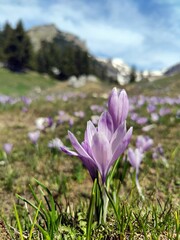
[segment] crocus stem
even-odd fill
[[[141,187],[139,183],[138,177],[138,173],[136,171],[136,186],[139,194],[143,201],[145,199],[143,194],[142,191]]]
[[[103,190],[102,188],[103,196],[103,222],[106,223],[107,212],[108,208],[108,204],[109,200],[107,194],[106,195],[105,185],[103,185]]]

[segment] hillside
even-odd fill
[[[6,69],[0,68],[0,94],[3,94],[13,96],[19,96],[32,94],[34,92],[38,92],[44,90],[53,86],[57,83],[55,80],[46,75],[39,74],[35,72],[30,71],[26,73],[14,73]]]
[[[53,24],[48,24],[50,25],[46,25],[34,27],[30,29],[27,33],[31,40],[33,47],[35,51],[39,50],[41,45],[41,41],[53,42],[54,41],[60,45],[61,47],[68,46],[68,45],[71,46],[78,47],[85,51],[87,51],[87,48],[85,42],[79,39],[76,35],[69,33],[61,31]]]
[[[43,74],[39,74],[35,72],[30,71],[26,73],[17,74],[1,68],[0,71],[0,86],[1,84],[0,94],[4,94],[12,96],[19,96],[32,94],[40,89],[41,89],[41,92],[45,92],[51,94],[58,93],[62,91],[79,91],[89,93],[97,92],[101,93],[108,90],[114,86],[121,88],[121,86],[116,83],[99,82],[95,83],[88,83],[84,86],[79,89],[74,89],[68,85],[68,82],[60,82],[53,79]],[[126,85],[125,87],[129,93],[133,95],[138,94],[153,95],[157,95],[165,96],[163,95],[177,96],[179,95],[180,83],[180,74],[169,77],[164,77],[153,82],[143,81],[137,83],[131,84]]]
[[[172,76],[165,76],[151,82],[147,81],[142,81],[138,83],[128,85],[127,88],[135,94],[155,95],[164,96],[179,96],[180,82],[180,74],[176,74]]]

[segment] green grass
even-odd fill
[[[146,80],[145,80],[141,82],[132,84],[130,87],[130,85],[126,88],[130,89],[130,93],[132,89],[132,92],[134,94],[138,94],[136,95],[143,94],[153,96],[151,95],[159,96],[157,95],[164,96],[177,96],[179,95],[180,83],[180,74],[176,74],[176,75],[168,77],[163,77],[154,81],[150,82]]]
[[[30,71],[26,73],[14,73],[6,69],[0,68],[0,94],[3,94],[13,96],[18,96],[27,95],[31,93],[36,91],[37,88],[41,88],[39,89],[44,90],[55,85],[57,81],[48,76],[42,75],[35,72]]]

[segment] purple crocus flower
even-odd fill
[[[51,127],[53,123],[53,119],[50,117],[39,117],[41,118],[37,118],[35,122],[36,126],[37,129],[40,130],[44,130],[49,127]]]
[[[152,146],[154,142],[153,141],[150,137],[146,136],[143,136],[141,135],[137,137],[136,143],[136,147],[142,152],[144,152],[150,149]]]
[[[85,114],[83,111],[75,111],[74,114],[74,116],[81,118],[84,118]]]
[[[128,151],[128,159],[133,168],[136,170],[136,186],[140,196],[141,196],[144,201],[144,195],[143,195],[141,187],[139,183],[138,176],[139,172],[140,164],[142,161],[144,155],[143,154],[140,149],[136,148],[134,151],[132,148],[129,148]]]
[[[81,159],[83,163],[89,171],[90,174],[93,180],[97,177],[97,171],[99,171],[102,179],[102,182],[105,183],[106,177],[109,172],[111,167],[120,155],[124,152],[128,145],[130,141],[132,133],[132,127],[126,132],[126,120],[128,112],[129,105],[126,92],[123,89],[119,94],[115,88],[114,88],[109,98],[108,109],[110,111],[106,111],[101,114],[98,124],[98,127],[96,128],[91,121],[88,121],[86,130],[85,132],[84,141],[80,144],[74,135],[69,131],[68,135],[72,145],[77,152],[69,151],[67,148],[61,147],[61,150],[70,155],[77,156]]]
[[[138,114],[134,112],[132,112],[131,115],[131,119],[132,121],[136,121],[138,118]]]
[[[5,143],[3,146],[3,148],[6,153],[6,154],[10,154],[12,150],[13,146],[13,144],[9,143]]]
[[[118,126],[126,120],[128,114],[129,108],[129,101],[125,90],[119,91],[118,92],[117,88],[113,88],[113,89],[109,97],[108,104],[108,110],[112,118],[113,123],[114,131],[118,128]]]
[[[139,117],[136,119],[136,123],[140,125],[143,125],[147,123],[148,121],[149,120],[145,117]]]
[[[120,155],[124,152],[128,145],[130,141],[132,134],[132,126],[127,132],[126,127],[126,120],[128,112],[129,104],[126,92],[123,89],[119,94],[116,88],[114,88],[111,93],[108,104],[108,111],[103,112],[100,117],[97,128],[96,128],[91,121],[87,121],[87,126],[84,137],[84,141],[80,144],[74,135],[69,130],[68,134],[70,141],[76,152],[70,150],[66,147],[62,146],[61,149],[64,152],[72,156],[78,156],[81,160],[88,170],[93,180],[97,177],[97,173],[99,170],[102,180],[102,182],[105,183],[107,175],[109,172],[111,167]]]
[[[164,108],[162,107],[159,111],[159,115],[162,116],[163,116],[167,115],[171,113],[171,110],[168,108]]]
[[[24,103],[25,105],[29,106],[31,104],[32,100],[32,99],[25,96],[22,96],[21,99]]]
[[[91,105],[90,108],[94,113],[102,113],[105,109],[103,106],[97,105]]]
[[[156,106],[152,104],[149,104],[147,107],[147,109],[148,113],[152,113],[156,110]]]
[[[136,171],[137,175],[139,172],[140,163],[142,162],[143,156],[144,156],[142,152],[137,148],[134,150],[131,148],[129,148],[128,151],[128,159],[131,165]]]
[[[69,131],[68,133],[70,141],[76,152],[70,151],[67,148],[61,147],[61,150],[70,155],[78,156],[89,171],[91,176],[93,180],[97,177],[97,171],[99,171],[101,175],[103,184],[105,182],[107,174],[109,173],[111,167],[120,155],[124,152],[128,145],[130,141],[132,133],[132,127],[126,132],[126,123],[125,121],[119,125],[115,131],[114,130],[113,121],[109,112],[103,112],[100,118],[98,123],[98,127],[96,128],[91,121],[88,121],[86,130],[85,132],[84,141],[80,144],[74,135]]]
[[[36,144],[40,136],[40,131],[36,131],[34,132],[29,132],[28,135],[29,139],[31,140],[33,144]]]

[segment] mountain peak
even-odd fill
[[[30,38],[35,51],[37,51],[40,49],[42,40],[43,41],[52,42],[55,38],[58,42],[69,43],[82,49],[86,51],[87,51],[87,47],[86,46],[85,41],[83,41],[77,36],[73,34],[59,30],[56,25],[52,24],[46,24],[48,25],[43,25],[34,27],[30,29],[27,33]]]

